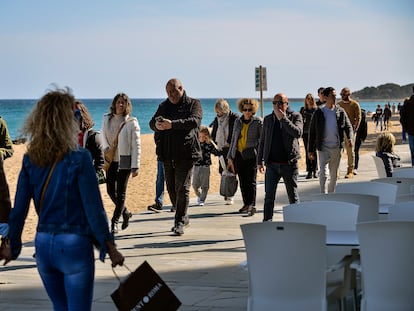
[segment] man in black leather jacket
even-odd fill
[[[264,216],[263,221],[267,221],[272,220],[277,186],[281,178],[283,178],[290,203],[295,203],[299,201],[299,197],[297,191],[298,165],[297,161],[300,157],[299,140],[303,131],[303,123],[301,114],[288,109],[289,102],[285,94],[279,93],[274,96],[273,105],[273,112],[264,118],[263,127],[263,131],[260,140],[258,152],[258,166],[259,172],[264,173],[266,170],[265,183]]]
[[[179,80],[174,78],[169,80],[166,85],[166,90],[168,98],[160,104],[156,112],[149,123],[151,129],[159,133],[159,139],[156,144],[156,152],[159,159],[163,161],[164,165],[166,184],[172,204],[176,209],[174,226],[171,230],[176,234],[181,236],[184,232],[184,226],[189,224],[187,213],[189,202],[189,197],[191,182],[192,168],[194,163],[201,158],[201,149],[199,139],[199,129],[203,114],[201,103],[198,99],[194,99],[187,96],[182,84]]]

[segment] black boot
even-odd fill
[[[129,219],[132,217],[132,213],[128,211],[125,209],[123,213],[123,222],[121,227],[123,231],[124,230],[129,226]]]
[[[306,177],[306,179],[311,179],[312,177],[312,173],[313,172],[309,171]]]
[[[111,225],[111,233],[114,234],[118,233],[118,221],[112,220]]]

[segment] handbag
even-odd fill
[[[119,136],[120,133],[125,124],[134,119],[129,119],[127,120],[121,124],[117,132],[116,138],[114,140],[112,146],[110,146],[108,150],[104,151],[104,164],[103,168],[106,172],[109,168],[113,160],[117,149]]]
[[[255,148],[253,147],[249,148],[245,148],[241,153],[241,157],[242,155],[243,160],[248,160],[255,159],[257,157],[257,153]]]
[[[237,190],[238,185],[238,181],[236,175],[232,173],[227,171],[223,171],[220,182],[220,195],[226,197],[233,197],[235,194]]]
[[[224,158],[225,157],[221,156],[219,158],[220,167],[221,166],[223,170],[221,177],[220,184],[220,195],[226,197],[233,197],[237,190],[238,184],[237,176],[229,171],[227,169]]]
[[[116,140],[116,144],[112,146],[106,151],[104,153],[104,163],[103,170],[106,171],[110,168],[109,167],[113,160],[117,149],[117,142]]]
[[[105,170],[103,169],[99,169],[96,173],[97,178],[98,182],[98,184],[102,184],[106,183],[106,179]]]
[[[132,273],[129,268],[124,264],[123,266],[129,271],[131,272],[125,280],[121,282],[113,267],[112,269],[116,278],[117,278],[120,283],[119,287],[111,294],[111,297],[118,309],[122,311],[132,310],[153,311],[157,311],[161,310],[166,311],[175,311],[180,307],[181,303],[172,291],[149,264],[146,260]]]

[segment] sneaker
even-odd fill
[[[184,224],[180,222],[181,223],[176,224],[171,230],[177,235],[179,235],[179,236],[184,234],[184,226],[185,226]]]
[[[201,201],[198,202],[198,206],[204,206],[204,201],[199,200]]]
[[[225,203],[227,205],[233,205],[234,203],[234,202],[233,198],[226,198]]]
[[[248,215],[249,216],[253,216],[256,212],[256,208],[253,206],[249,206]]]
[[[154,203],[154,204],[147,207],[148,210],[151,211],[158,213],[160,213],[163,209],[161,204],[157,202],[158,203]]]
[[[356,169],[354,169],[353,172],[354,175],[357,175],[358,173]]]

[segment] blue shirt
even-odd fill
[[[108,224],[91,156],[88,150],[82,148],[75,151],[68,152],[57,164],[52,174],[43,199],[43,204],[40,211],[39,203],[43,186],[52,165],[45,167],[39,167],[32,163],[26,153],[23,158],[23,162],[18,181],[14,206],[9,217],[9,236],[11,243],[12,257],[16,258],[20,253],[22,244],[21,236],[31,199],[33,199],[36,210],[39,216],[37,232],[42,232],[58,234],[71,233],[88,236],[97,240],[100,245],[100,260],[104,261],[106,250],[105,241],[113,241],[113,237],[109,231]]]

